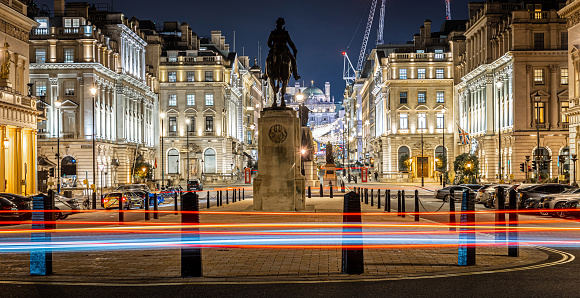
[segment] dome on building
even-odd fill
[[[312,95],[320,95],[324,96],[325,95],[323,91],[320,89],[313,86],[307,88],[302,92],[305,97],[307,98],[311,96]]]

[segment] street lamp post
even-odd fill
[[[442,187],[445,188],[446,186],[446,178],[447,160],[447,151],[445,147],[445,114],[446,110],[441,111],[443,115],[442,136],[442,140],[443,154],[444,159],[442,159],[443,172],[442,175],[443,175],[442,180]]]
[[[498,164],[500,177],[499,182],[500,184],[503,183],[503,176],[502,157],[501,136],[502,124],[503,126],[502,119],[502,107],[500,93],[501,93],[501,89],[503,86],[503,82],[501,81],[497,81],[496,84],[497,90],[498,88],[497,98],[499,109],[498,107],[499,119],[498,132],[499,158],[499,162]]]
[[[185,121],[186,123],[186,145],[187,151],[186,155],[187,161],[187,179],[186,186],[189,182],[190,178],[190,170],[189,151],[189,138],[190,126],[191,120],[188,118],[187,117]]]
[[[423,158],[424,154],[424,129],[421,129],[421,186],[424,187],[424,162]],[[419,161],[419,159],[416,160]]]
[[[572,157],[573,165],[574,176],[573,179],[573,183],[572,185],[576,187],[578,186],[577,182],[576,181],[576,166],[577,156],[578,155],[574,154],[570,157]]]
[[[541,101],[541,97],[537,91],[534,97],[536,106],[536,120],[537,140],[537,147],[535,153],[534,152],[536,163],[536,181],[538,182],[540,181],[539,158],[540,150],[539,152],[540,145],[539,124],[540,113],[539,104]]]
[[[166,114],[163,112],[162,111],[160,115],[161,119],[161,156],[162,174],[161,189],[164,189],[164,169],[165,171],[164,164],[164,119]]]
[[[95,108],[96,110],[95,101],[95,97],[97,90],[94,86],[90,88],[90,91],[92,95],[92,144],[93,142],[92,150],[93,176],[93,184],[95,187],[95,189],[93,189],[93,192],[96,192],[96,143],[95,145],[96,140],[96,136],[95,117]]]
[[[529,178],[529,172],[528,165],[530,158],[530,156],[525,156],[525,168],[526,180],[524,181],[528,182]]]
[[[54,102],[54,104],[57,110],[57,140],[57,176],[58,174],[57,183],[57,193],[61,194],[60,193],[61,183],[61,177],[60,156],[60,110],[62,103],[58,100]]]
[[[305,176],[304,161],[304,156],[306,152],[306,151],[303,147],[301,150],[301,172],[303,176]]]

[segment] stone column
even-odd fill
[[[531,75],[532,77],[532,68],[530,65],[526,65],[526,108],[528,112],[527,111],[526,118],[526,127],[531,128],[532,128],[532,122],[534,118],[533,113],[534,115],[534,109],[532,105],[531,90],[532,80]]]
[[[560,117],[559,105],[558,94],[558,89],[557,72],[559,68],[558,65],[550,65],[549,68],[551,76],[550,77],[550,118],[550,128],[555,129],[559,127],[560,121],[559,117]]]
[[[8,162],[6,156],[6,149],[4,146],[4,141],[7,137],[7,127],[5,126],[0,126],[0,192],[5,192],[6,190],[5,184],[6,178],[6,168],[8,164]]]
[[[14,161],[13,165],[15,169],[13,179],[13,190],[15,194],[22,194],[22,187],[21,182],[23,178],[23,148],[22,144],[23,134],[22,128],[19,127],[15,129],[14,148]]]

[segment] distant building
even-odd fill
[[[323,125],[333,123],[337,118],[337,108],[335,104],[334,99],[330,94],[330,82],[325,82],[325,92],[314,86],[314,82],[312,80],[310,87],[301,86],[299,82],[296,82],[294,86],[287,88],[286,100],[288,106],[297,110],[300,103],[303,103],[311,110],[308,125],[312,128],[319,125]]]
[[[37,103],[35,98],[31,96],[27,85],[29,78],[29,46],[28,41],[31,28],[37,25],[34,21],[27,17],[27,6],[18,0],[0,1],[0,192],[5,192],[19,194],[34,194],[37,190],[37,151],[37,137],[36,133],[37,119],[42,117],[41,113],[37,111]]]

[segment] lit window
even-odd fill
[[[442,68],[437,68],[436,71],[436,79],[443,79],[444,77],[444,69]]]
[[[406,113],[401,113],[400,116],[400,129],[408,129],[408,114]]]
[[[176,72],[174,71],[170,72],[168,72],[168,82],[176,82],[177,78],[176,77]]]
[[[561,71],[561,85],[568,85],[569,81],[568,70],[567,68],[562,68]]]
[[[47,86],[45,81],[35,81],[35,92],[36,96],[45,96],[46,94]]]
[[[437,129],[442,129],[444,126],[444,114],[442,113],[437,113]]]
[[[436,96],[436,102],[439,103],[444,103],[445,101],[445,92],[443,91],[437,91]]]
[[[187,106],[195,106],[195,95],[193,94],[187,94]]]
[[[407,104],[407,92],[400,92],[400,104]]]
[[[45,63],[46,55],[46,50],[44,49],[36,49],[36,63]]]
[[[187,71],[187,81],[190,82],[195,82],[195,78],[194,73],[193,71]]]
[[[177,62],[177,52],[168,52],[168,62]]]
[[[545,122],[545,114],[544,116],[545,110],[545,103],[543,102],[535,102],[535,111],[534,116],[536,119],[534,120],[538,121],[538,118],[540,124],[544,124]],[[539,114],[539,118],[538,117]]]
[[[399,69],[399,79],[407,79],[407,69]]]
[[[39,24],[40,25],[36,28],[48,28],[48,19],[46,18],[37,18],[35,19]]]
[[[426,92],[424,91],[419,91],[418,94],[418,103],[426,103]]]
[[[424,113],[419,113],[418,116],[418,128],[421,129],[425,129],[426,127],[426,114]]]
[[[534,69],[534,83],[537,85],[544,85],[544,69]]]
[[[177,99],[175,94],[171,95],[169,95],[168,98],[168,106],[173,107],[177,106]]]
[[[426,70],[427,69],[421,68],[419,69],[418,70],[418,79],[425,79],[426,77]]]
[[[208,106],[212,106],[214,105],[214,101],[213,94],[206,94],[205,97],[205,105]]]
[[[66,19],[64,19],[64,25],[67,29],[68,28],[72,27],[72,20],[68,18]]]
[[[72,48],[67,48],[65,49],[64,50],[64,63],[73,63],[74,61],[74,49]]]
[[[64,88],[64,94],[67,96],[74,96],[75,92],[75,82],[71,80],[67,80],[63,82]]]
[[[74,19],[72,19],[72,26],[75,27],[79,27],[80,25],[80,20],[76,18]]]
[[[568,115],[564,114],[568,111],[569,107],[569,102],[567,101],[563,101],[565,102],[561,102],[561,114],[562,118],[561,122],[564,123],[569,123],[569,119]]]
[[[169,117],[169,132],[177,132],[177,118],[175,117]]]
[[[213,132],[213,116],[206,116],[206,132]]]
[[[206,71],[205,74],[205,81],[208,82],[212,82],[214,81],[213,76],[213,71]]]
[[[195,130],[195,117],[189,117],[189,125],[188,123],[187,128],[188,132],[194,132]]]

